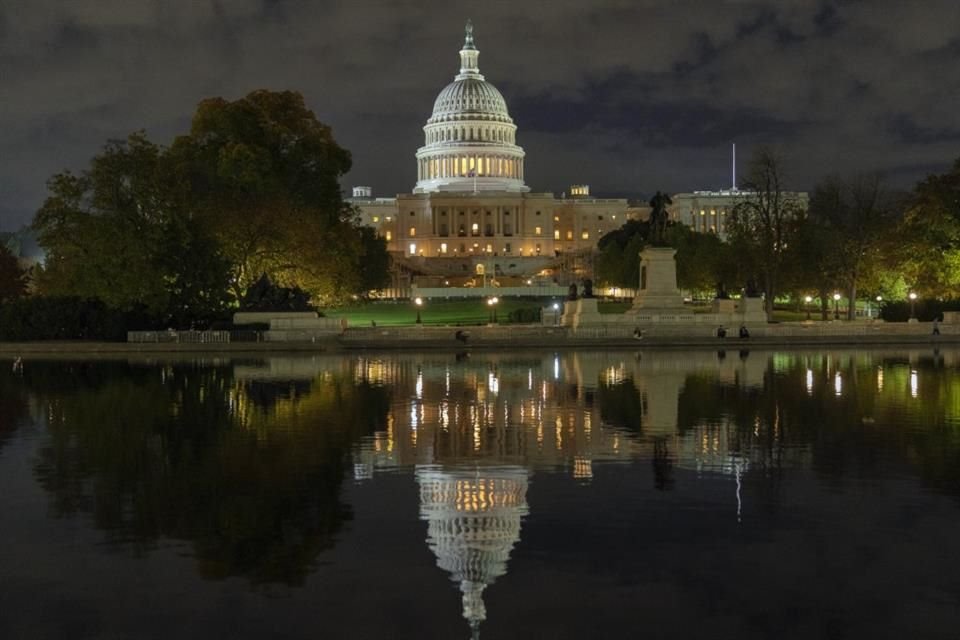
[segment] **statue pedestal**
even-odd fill
[[[632,307],[632,312],[664,311],[674,313],[683,309],[683,298],[677,286],[675,256],[676,250],[668,247],[650,247],[640,252],[640,285]]]
[[[731,299],[722,299],[718,298],[713,300],[712,307],[712,313],[717,314],[726,314],[733,315],[736,311],[736,301]]]
[[[595,298],[581,298],[577,300],[564,302],[564,310],[560,325],[575,328],[584,325],[598,325],[602,323],[601,316],[597,307],[598,300]]]
[[[739,321],[746,323],[765,323],[768,321],[763,298],[753,298],[743,297],[737,303],[736,308],[736,312]]]

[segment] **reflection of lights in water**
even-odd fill
[[[423,398],[423,375],[422,370],[418,369],[416,381],[416,396],[419,400]]]
[[[418,407],[416,403],[412,403],[410,409],[410,423],[412,431],[416,431],[419,423],[418,418]]]
[[[810,369],[806,369],[806,390],[808,395],[812,395],[813,387],[813,371]]]
[[[562,418],[558,415],[555,420],[555,445],[558,450],[562,448],[563,440]]]
[[[559,379],[560,366],[559,359],[558,357],[555,357],[554,362],[554,379],[557,380]]]
[[[883,391],[884,381],[884,371],[882,366],[878,366],[877,371],[877,388],[878,392]]]
[[[449,397],[450,391],[450,371],[448,367],[445,371],[445,395]]]
[[[592,467],[592,460],[583,456],[576,456],[574,459],[573,476],[575,479],[582,480],[591,480],[593,476]]]
[[[532,368],[528,370],[528,390],[531,391],[533,390],[533,377]]]
[[[910,375],[910,387],[911,397],[916,398],[918,395],[918,374],[916,370],[911,370]]]
[[[497,377],[493,372],[489,372],[488,375],[488,382],[487,380],[488,387],[493,394],[499,394],[499,381]]]
[[[445,401],[440,404],[440,425],[443,430],[446,431],[448,430],[450,424],[449,413],[449,403]]]
[[[584,432],[588,439],[591,434],[592,426],[591,415],[588,411],[584,415]]]
[[[835,373],[834,384],[835,396],[841,396],[842,392],[843,384],[841,375],[839,371]]]
[[[526,470],[516,467],[445,469],[433,466],[420,466],[415,471],[420,490],[420,518],[428,523],[426,543],[436,557],[438,566],[448,572],[462,593],[462,612],[474,635],[478,638],[480,624],[487,618],[482,595],[485,589],[506,573],[510,553],[519,540],[522,520],[528,512],[526,497],[528,478]]]
[[[742,507],[741,490],[742,489],[741,476],[743,470],[738,460],[735,464],[736,491],[737,509],[737,523],[741,522]]]

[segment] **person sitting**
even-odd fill
[[[739,330],[739,337],[742,339],[746,339],[750,337],[749,331],[745,325],[746,324],[741,324]]]
[[[716,334],[718,338],[725,338],[727,334],[727,331],[725,327],[721,325],[717,328]]]
[[[636,327],[633,331],[633,335],[634,339],[638,339],[639,340],[643,338],[643,331],[640,327]]]
[[[466,344],[469,338],[469,333],[462,330],[457,330],[455,334],[455,339],[465,344]]]

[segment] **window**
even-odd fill
[[[535,227],[535,235],[539,236],[540,235],[542,234],[542,229],[540,226],[536,226],[538,227]]]
[[[471,231],[473,235],[479,235],[479,224],[475,222],[471,224]]]
[[[384,219],[388,222],[392,221],[392,216],[388,216]]]
[[[512,250],[511,244],[510,243],[506,243],[504,247],[504,252],[509,254]]]
[[[602,215],[598,215],[597,217],[599,221],[602,221],[604,218],[604,216]]]
[[[536,211],[535,214],[536,216],[540,216],[541,214],[541,212],[540,211]]]
[[[414,243],[410,243],[409,246],[409,251],[410,255],[415,255],[416,253],[416,244]]]
[[[416,228],[414,227],[410,227],[409,230],[409,237],[415,237],[416,235]]]
[[[374,216],[373,215],[372,220],[374,223],[378,223],[380,219],[379,216]]]
[[[566,239],[568,240],[572,240],[573,238],[573,231],[568,230],[566,234]]]
[[[415,212],[414,211],[410,211],[409,214],[411,216],[415,216]]]
[[[389,243],[392,239],[392,232],[389,230],[388,229],[385,233],[385,238]]]
[[[581,238],[584,240],[588,240],[589,238],[589,232],[587,231],[583,231],[581,235]]]
[[[448,230],[448,225],[445,223],[441,223],[439,226],[439,235],[442,237],[446,237],[449,235]]]
[[[487,253],[491,253],[493,252],[493,248],[492,244],[487,244],[485,248],[485,250]]]
[[[448,247],[447,243],[441,243],[440,248],[440,253],[443,254],[447,254],[448,248]]]
[[[537,243],[535,248],[536,252],[539,256],[540,252],[541,254],[542,248],[540,243]]]
[[[560,219],[558,215],[557,217],[555,214],[554,218],[554,222],[559,222]]]
[[[554,240],[560,240],[560,231],[558,230],[554,230]]]
[[[444,217],[448,216],[447,215],[447,212],[444,210],[441,211],[441,216]]]

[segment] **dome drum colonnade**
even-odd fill
[[[480,74],[477,64],[479,53],[474,44],[472,23],[467,22],[464,46],[460,51],[461,67],[453,82],[442,90],[435,101],[433,112],[424,129],[426,144],[417,151],[418,181],[413,193],[427,193],[439,191],[500,191],[529,192],[524,182],[523,149],[515,144],[516,126],[510,117],[502,94]]]

